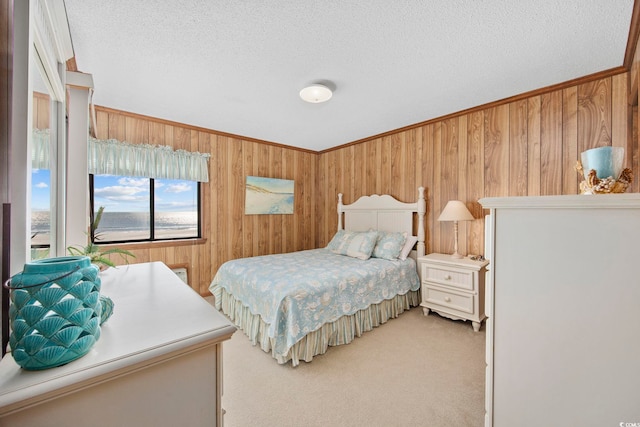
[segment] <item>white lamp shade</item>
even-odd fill
[[[319,103],[327,101],[332,97],[332,91],[327,87],[323,85],[319,84],[313,84],[304,88],[299,92],[300,96],[304,101],[312,103]]]
[[[465,221],[474,220],[473,216],[463,202],[458,200],[450,200],[447,204],[440,215],[437,221]]]

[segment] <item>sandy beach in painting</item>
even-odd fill
[[[293,214],[294,185],[294,181],[290,180],[276,179],[260,177],[247,176],[246,181],[245,214]]]

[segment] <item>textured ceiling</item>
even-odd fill
[[[223,1],[201,0],[65,0],[78,70],[93,74],[95,86],[94,104],[234,134],[318,151],[504,98],[623,65],[634,0],[550,0],[528,1],[496,0],[313,0],[227,0]],[[306,104],[297,94],[307,84],[324,81],[336,88],[332,100],[322,104]]]

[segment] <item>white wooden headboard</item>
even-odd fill
[[[413,216],[416,212],[418,216],[418,229],[415,235],[418,239],[417,248],[417,256],[423,256],[425,252],[425,223],[426,203],[424,195],[424,187],[418,187],[418,200],[414,203],[403,203],[389,195],[379,195],[363,196],[353,203],[348,205],[342,204],[342,193],[338,194],[338,229],[344,229],[350,231],[366,231],[371,229],[394,232],[405,232],[413,236]],[[343,214],[344,216],[344,227],[343,224]]]

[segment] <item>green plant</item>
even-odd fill
[[[117,254],[123,258],[128,263],[130,257],[135,258],[134,254],[126,250],[118,248],[113,248],[104,250],[98,245],[91,241],[91,235],[93,235],[95,240],[99,240],[99,234],[97,231],[104,209],[102,205],[96,213],[94,218],[90,224],[90,234],[88,237],[89,243],[85,246],[71,246],[67,247],[68,254],[75,256],[87,256],[90,258],[91,262],[97,265],[107,267],[115,267],[115,265],[108,256],[112,254]]]
[[[31,254],[30,259],[33,260],[37,260],[42,259],[49,258],[50,251],[50,247],[43,247],[35,246],[34,248],[33,244],[30,249]],[[40,232],[37,231],[32,233],[31,238],[32,239],[34,239]]]

